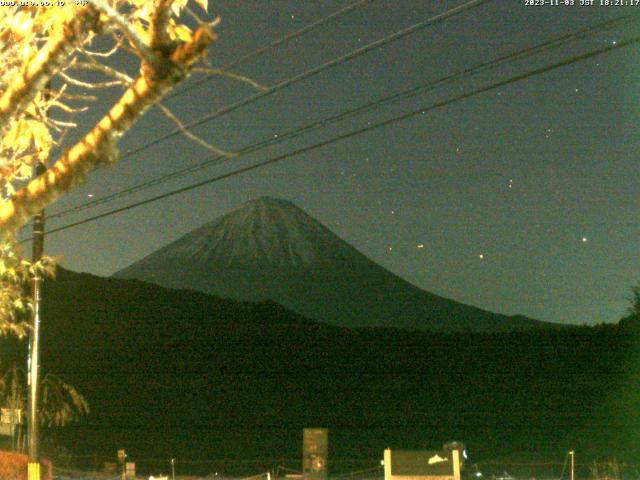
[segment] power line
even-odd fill
[[[220,109],[198,120],[186,125],[186,129],[191,129],[252,103],[334,67],[359,57],[369,52],[406,37],[423,29],[440,23],[450,18],[468,11],[492,0],[471,0],[463,4],[436,15],[428,19],[396,32],[323,64],[303,72],[279,83],[263,92],[247,97]],[[171,132],[141,146],[125,153],[121,158],[127,158],[182,133],[183,129],[176,129]]]
[[[220,70],[229,70],[247,62],[261,55],[267,51],[276,48],[281,45],[312,31],[321,26],[346,14],[363,5],[372,3],[376,0],[360,0],[334,12],[316,21],[272,42],[265,46],[250,52],[235,60],[223,65]],[[191,83],[190,85],[165,97],[165,99],[171,99],[181,95],[205,82],[211,80],[212,76],[207,76]]]
[[[491,84],[434,104],[422,107],[409,112],[314,144],[223,174],[134,203],[47,231],[47,234],[56,233],[141,206],[229,178],[273,164],[300,154],[309,152],[330,144],[342,141],[359,135],[363,133],[389,126],[419,115],[498,88],[541,74],[635,44],[640,42],[640,35],[627,40],[618,42],[614,45],[600,48],[586,53],[580,54],[550,65],[534,69]],[[32,240],[29,238],[21,242]]]
[[[551,48],[558,47],[569,41],[582,38],[594,32],[614,28],[636,20],[640,15],[636,14],[623,16],[594,25],[550,40],[477,65],[446,76],[376,100],[356,108],[347,110],[296,129],[281,134],[276,138],[270,137],[260,142],[241,148],[233,158],[236,159],[336,122],[344,120],[387,104],[414,97],[420,94],[450,82],[468,77],[497,68],[505,63],[523,59],[539,53]],[[218,156],[211,159],[208,155],[207,159],[196,164],[152,179],[92,201],[49,215],[49,218],[59,218],[107,203],[197,171],[212,165],[218,165],[229,160],[227,156]]]

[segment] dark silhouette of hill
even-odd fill
[[[217,470],[251,473],[278,463],[299,467],[301,428],[322,425],[330,428],[330,463],[334,472],[376,464],[384,448],[434,448],[451,439],[464,440],[475,461],[525,452],[562,458],[568,448],[621,459],[621,445],[633,449],[614,427],[622,425],[625,413],[611,408],[628,384],[638,385],[637,376],[629,377],[630,368],[640,357],[633,335],[614,326],[486,334],[450,334],[375,328],[348,329],[308,320],[270,301],[256,304],[226,300],[194,291],[177,291],[138,281],[104,278],[60,270],[56,279],[45,282],[43,315],[43,369],[55,372],[86,394],[93,412],[83,424],[56,432],[57,438],[78,453],[98,452],[112,457],[116,449],[125,447],[143,470],[145,457],[214,460]]]
[[[494,332],[552,326],[521,316],[507,316],[493,313],[448,299],[420,289],[376,264],[295,205],[285,200],[264,197],[247,203],[240,208],[201,227],[117,273],[113,277],[145,280],[170,288],[187,288],[228,298],[247,301],[272,300],[307,317],[346,327],[390,327],[421,330]]]

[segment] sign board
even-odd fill
[[[327,476],[328,440],[328,430],[323,428],[307,428],[303,430],[303,474],[304,480],[326,480]]]
[[[22,423],[22,409],[4,408],[0,408],[0,423],[5,424],[18,424]]]
[[[461,454],[460,450],[456,449],[446,449],[436,451],[418,450],[385,450],[384,455],[385,480],[460,480]]]

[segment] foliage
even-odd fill
[[[41,393],[40,413],[39,417],[43,426],[63,426],[89,413],[88,404],[84,396],[77,391],[75,387],[65,382],[59,376],[48,374],[43,377],[40,385]],[[14,366],[0,378],[0,402],[7,408],[20,409],[25,413],[27,406],[28,386],[26,374],[23,370]]]
[[[640,320],[640,282],[639,284],[631,288],[631,296],[629,299],[630,305],[628,309],[628,317],[636,320]]]
[[[559,330],[494,334],[449,334],[389,329],[346,329],[308,320],[271,302],[254,304],[223,299],[188,290],[168,290],[148,283],[98,277],[61,270],[44,291],[43,309],[48,312],[47,328],[43,329],[43,358],[54,371],[74,373],[69,379],[88,397],[92,408],[104,421],[73,427],[74,439],[95,439],[95,449],[108,449],[135,431],[135,452],[141,459],[163,449],[178,457],[192,455],[196,444],[206,456],[211,444],[222,457],[239,450],[251,458],[266,455],[262,438],[276,427],[284,441],[273,450],[273,455],[294,456],[301,427],[320,424],[329,428],[334,440],[333,459],[352,459],[355,450],[361,458],[375,459],[388,444],[408,448],[430,448],[452,438],[465,441],[474,462],[520,452],[538,452],[542,458],[557,458],[574,448],[584,464],[614,455],[629,462],[638,457],[639,442],[635,441],[632,408],[615,407],[620,404],[639,405],[628,401],[628,391],[638,391],[638,374],[629,379],[630,363],[638,360],[636,336],[611,324],[594,327],[573,327]],[[176,438],[194,438],[177,446]]]
[[[25,283],[37,271],[50,271],[52,262],[49,258],[34,266],[25,260],[15,242],[15,234],[34,214],[82,182],[92,169],[118,161],[117,141],[144,112],[187,76],[213,39],[212,24],[204,24],[187,6],[188,0],[90,0],[88,5],[77,7],[73,1],[59,2],[54,6],[3,6],[0,10],[0,129],[0,242],[0,326],[0,334],[12,333],[22,337],[28,329],[26,318],[31,304],[25,293]],[[121,95],[99,122],[80,134],[84,136],[74,145],[67,144],[69,131],[87,123],[82,121],[90,106],[115,88]],[[59,156],[44,175],[30,181],[36,163],[48,164],[54,154]],[[136,59],[137,70],[128,73],[121,66],[131,64],[125,57]],[[189,26],[181,19],[187,11],[193,20]],[[195,0],[202,10],[207,8],[207,0]]]
[[[628,330],[637,332],[640,327],[640,283],[639,283],[631,288],[631,294],[627,299],[629,303],[625,315],[620,319],[619,324],[620,327]]]
[[[594,462],[591,467],[592,476],[594,480],[619,480],[622,478],[621,473],[621,468],[616,459],[600,462]]]

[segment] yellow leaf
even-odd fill
[[[195,0],[198,5],[206,12],[208,11],[208,0]]]
[[[24,120],[17,120],[2,141],[7,147],[12,149],[17,154],[24,152],[31,144],[32,136]]]
[[[139,37],[145,45],[150,45],[150,37],[148,32],[142,23],[142,21],[138,19],[132,19],[130,24],[134,31]]]
[[[184,25],[177,25],[174,30],[175,36],[176,37],[180,40],[184,42],[190,42],[192,39],[192,32],[189,28]]]
[[[148,22],[150,14],[149,6],[146,2],[146,0],[143,0],[140,5],[137,5],[137,8],[133,15],[133,16],[144,20]]]
[[[26,163],[22,163],[18,167],[14,176],[18,178],[28,178],[32,176],[32,168],[30,164]]]
[[[31,132],[36,152],[41,160],[47,157],[52,143],[52,138],[49,130],[44,123],[36,120],[28,120],[28,126]]]
[[[179,16],[182,10],[186,5],[188,1],[189,0],[176,0],[172,3],[171,7],[172,11],[175,16]]]

